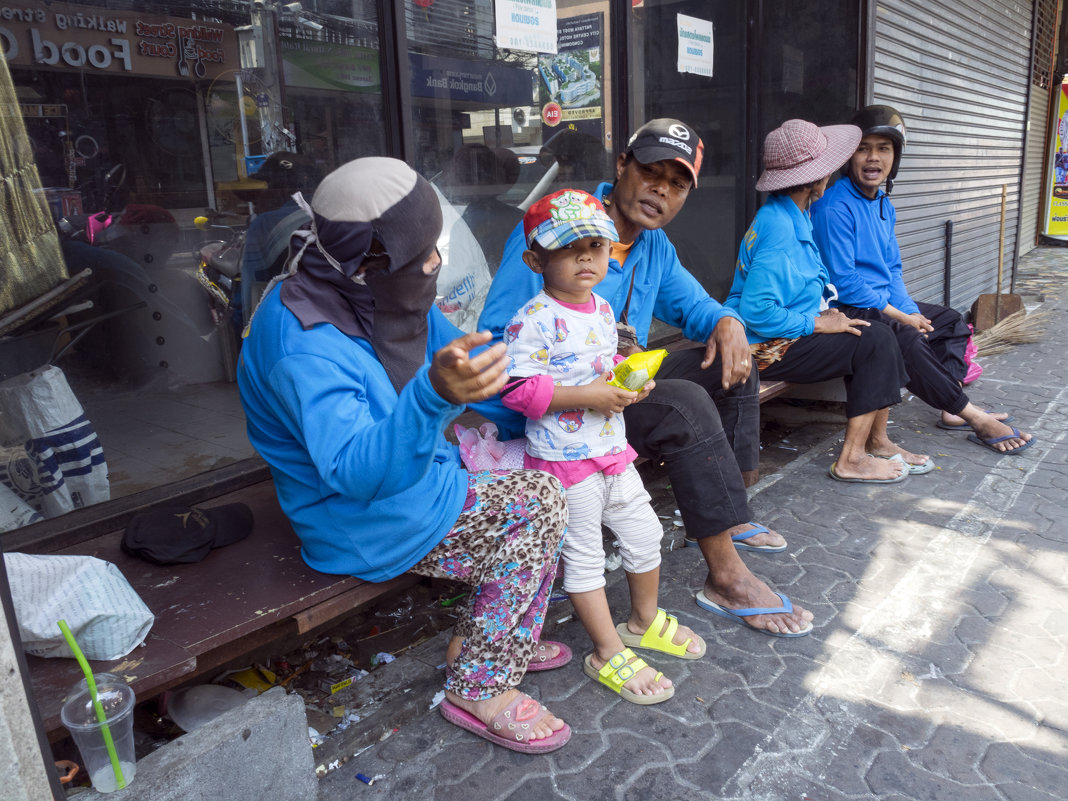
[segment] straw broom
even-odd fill
[[[974,335],[973,341],[978,351],[978,357],[986,357],[1007,351],[1015,345],[1040,341],[1045,333],[1045,320],[1050,314],[1047,310],[1029,314],[1023,309],[1007,317],[988,329]]]

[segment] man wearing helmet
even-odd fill
[[[1018,454],[1032,445],[1032,436],[1008,425],[1008,414],[985,411],[970,402],[962,387],[967,368],[963,355],[970,333],[960,314],[951,308],[913,301],[903,283],[901,257],[895,233],[896,212],[889,199],[906,139],[905,123],[893,107],[876,105],[859,110],[851,122],[862,129],[863,137],[840,180],[811,208],[814,238],[839,295],[834,304],[850,317],[886,322],[897,336],[910,378],[907,389],[940,412],[939,428],[972,431],[968,439],[999,453]]]

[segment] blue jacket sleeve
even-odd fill
[[[503,338],[503,331],[522,304],[537,294],[543,286],[541,276],[533,272],[522,259],[523,252],[527,250],[522,222],[514,229],[506,242],[500,266],[492,281],[478,324],[478,330],[489,330],[493,336],[493,342],[500,342]]]
[[[663,266],[652,314],[658,319],[681,329],[687,338],[699,342],[706,342],[716,325],[726,316],[741,320],[737,314],[713,299],[694,277],[681,263],[674,248],[664,237],[664,248],[659,248],[650,254],[650,260],[659,259]]]
[[[791,276],[795,274],[789,254],[778,248],[762,248],[758,247],[753,262],[749,268],[741,294],[739,310],[748,330],[763,340],[779,337],[794,338],[813,334],[815,315],[792,310],[785,305],[784,291],[789,291]]]
[[[296,433],[325,486],[339,494],[364,502],[386,499],[417,485],[433,469],[455,469],[455,462],[441,462],[442,430],[447,422],[463,410],[441,398],[430,385],[427,364],[422,367],[400,393],[392,413],[375,421],[365,386],[354,384],[353,377],[329,360],[305,354],[284,357],[272,368],[269,379],[278,403],[276,413],[285,420],[289,430]]]

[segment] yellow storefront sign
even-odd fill
[[[1068,239],[1068,84],[1061,83],[1056,114],[1056,123],[1053,139],[1052,167],[1053,171],[1048,207],[1048,217],[1046,223],[1046,235]]]

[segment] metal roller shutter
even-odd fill
[[[1007,288],[1016,246],[1020,172],[1024,142],[1027,95],[1030,87],[1031,3],[996,0],[885,0],[876,3],[873,102],[895,106],[905,118],[909,137],[892,197],[899,214],[897,233],[902,252],[906,283],[914,299],[943,303],[946,220],[954,223],[949,305],[964,311],[980,293],[993,291],[997,272],[1001,186],[1007,184],[1003,283]]]
[[[1020,232],[1018,252],[1021,256],[1035,247],[1040,227],[1039,223],[1044,209],[1045,189],[1046,150],[1049,143],[1049,115],[1054,77],[1057,29],[1059,24],[1060,0],[1036,0],[1034,40],[1034,55],[1032,68],[1029,122],[1026,138]]]
[[[1039,219],[1043,197],[1045,157],[1049,119],[1048,108],[1050,101],[1050,89],[1031,86],[1030,124],[1026,139],[1026,151],[1023,182],[1024,190],[1021,206],[1020,240],[1018,244],[1018,255],[1024,255],[1035,247],[1039,228]]]

